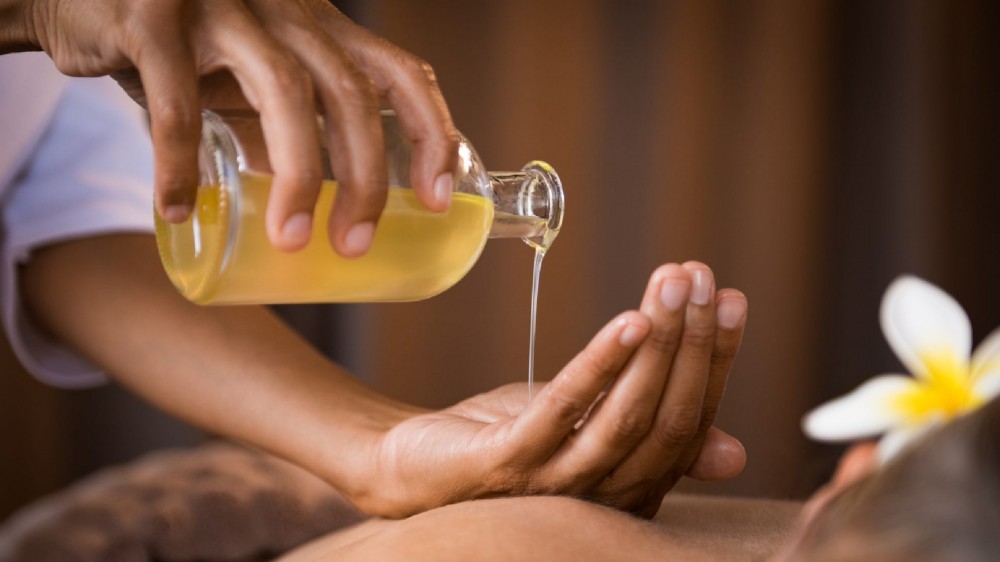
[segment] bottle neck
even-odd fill
[[[561,181],[552,167],[542,161],[532,161],[519,172],[490,172],[489,177],[495,204],[494,220],[489,236],[493,238],[521,238],[528,244],[543,253],[548,250],[559,231],[563,220],[564,200]]]

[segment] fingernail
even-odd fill
[[[712,278],[709,271],[699,268],[695,268],[691,270],[693,281],[693,287],[691,297],[691,302],[698,305],[707,305],[711,300],[713,291],[712,282]]]
[[[667,278],[662,283],[660,293],[661,301],[668,310],[675,311],[679,309],[684,303],[687,298],[690,285],[688,281],[680,279],[673,279]]]
[[[625,347],[634,347],[638,345],[645,336],[646,329],[631,322],[626,322],[626,326],[619,337],[620,344]]]
[[[300,246],[306,243],[310,237],[312,228],[312,217],[310,213],[306,212],[300,212],[291,216],[284,224],[281,231],[281,235],[284,243],[290,246]]]
[[[372,222],[362,222],[354,225],[348,230],[343,239],[343,248],[346,255],[351,256],[359,256],[364,253],[370,248],[374,234],[375,224]]]
[[[746,309],[745,302],[737,298],[728,298],[721,301],[718,306],[717,313],[717,319],[720,326],[726,329],[735,329],[741,325],[745,318],[746,314]]]
[[[173,223],[180,223],[185,221],[190,215],[193,209],[191,205],[187,204],[172,204],[163,209],[162,218],[168,222]]]
[[[445,173],[438,176],[434,182],[433,193],[435,200],[443,207],[447,206],[450,202],[453,188],[453,175],[450,173]]]

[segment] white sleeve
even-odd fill
[[[103,373],[64,345],[48,337],[34,326],[26,314],[19,294],[17,267],[30,259],[34,249],[63,240],[114,232],[151,232],[153,227],[152,184],[152,150],[140,109],[109,79],[80,78],[69,80],[45,131],[9,188],[2,209],[4,232],[0,269],[2,292],[2,318],[7,335],[18,358],[31,373],[46,383],[66,387],[78,387],[96,384],[106,380]]]

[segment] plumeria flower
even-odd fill
[[[880,375],[868,381],[849,394],[820,406],[805,417],[803,427],[809,437],[824,441],[846,441],[884,434],[878,445],[879,459],[885,462],[914,439],[946,421],[974,410],[1000,393],[1000,329],[996,330],[971,354],[971,325],[965,312],[955,300],[940,289],[918,278],[905,276],[894,281],[884,294],[880,315],[882,329],[890,345],[912,376],[893,374]]]

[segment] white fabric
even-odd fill
[[[4,329],[19,360],[33,375],[50,384],[67,387],[89,386],[104,381],[104,373],[57,341],[52,340],[31,324],[20,300],[16,274],[18,266],[30,259],[33,250],[58,241],[112,232],[152,232],[152,150],[140,108],[107,78],[70,78],[60,75],[44,53],[0,55],[0,195],[3,233],[0,248],[0,304]]]

